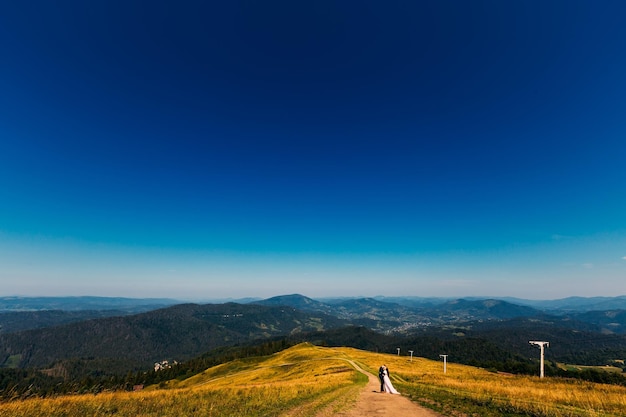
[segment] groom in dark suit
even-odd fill
[[[381,384],[380,391],[383,392],[384,390],[384,371],[386,367],[386,365],[382,365],[379,369],[379,379]]]

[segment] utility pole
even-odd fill
[[[410,356],[410,360],[412,363],[413,354],[413,350],[409,350]]]
[[[444,369],[444,374],[447,373],[447,359],[448,355],[446,354],[441,354],[443,355],[439,355],[442,359],[443,357]]]
[[[398,354],[397,352],[398,356],[400,356],[400,347],[398,347],[397,350]]]
[[[529,341],[530,344],[537,345],[540,347],[540,378],[544,378],[544,347],[548,346],[549,348],[549,342],[545,341]]]

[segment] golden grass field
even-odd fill
[[[469,366],[447,363],[447,373],[443,374],[443,363],[416,357],[411,363],[410,358],[393,355],[382,355],[344,348],[345,353],[373,373],[384,360],[390,369],[395,387],[416,402],[428,407],[433,408],[445,415],[457,415],[462,412],[468,415],[487,416],[539,416],[554,417],[577,416],[626,416],[626,387],[559,378],[545,378],[500,374]]]
[[[208,369],[203,373],[181,381],[174,380],[136,392],[118,392],[64,396],[55,398],[22,400],[0,404],[0,416],[64,417],[81,416],[159,417],[178,416],[273,416],[296,417],[315,416],[321,411],[349,409],[367,382],[367,378],[353,369],[348,360],[352,360],[376,375],[378,367],[385,362],[390,369],[394,385],[406,396],[445,415],[462,416],[626,416],[626,388],[564,379],[502,375],[471,367],[448,363],[446,375],[441,362],[414,357],[412,362],[409,357],[368,352],[350,348],[326,348],[303,344],[270,356],[233,361]]]

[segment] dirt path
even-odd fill
[[[341,417],[439,417],[443,416],[412,402],[407,398],[400,395],[389,394],[380,392],[380,383],[379,378],[364,370],[351,360],[347,361],[358,371],[364,374],[368,377],[369,381],[365,388],[360,393],[356,403],[351,409],[343,412],[335,412],[332,416]],[[321,414],[317,417],[325,417],[325,415]]]

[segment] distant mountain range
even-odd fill
[[[189,301],[166,298],[136,298],[83,296],[51,297],[2,296],[0,300],[0,313],[12,311],[60,310],[67,311],[98,310],[116,310],[126,312],[136,313],[178,304],[190,303]],[[266,299],[256,298],[226,299],[215,299],[200,303],[221,304],[232,302],[241,304],[258,303],[268,305],[279,303],[285,303],[289,305],[300,303],[302,307],[309,305],[335,305],[348,303],[366,299],[374,300],[389,304],[396,304],[413,308],[427,308],[459,300],[458,298],[400,296],[396,297],[379,296],[367,298],[363,297],[343,297],[314,299],[297,294],[278,296]],[[461,298],[470,301],[499,300],[518,305],[531,307],[544,311],[559,314],[571,312],[603,311],[608,310],[626,310],[626,295],[611,297],[572,297],[550,300],[533,300],[510,297],[467,297]]]
[[[399,347],[415,350],[416,355],[437,357],[444,351],[465,362],[507,359],[526,360],[537,355],[536,349],[527,341],[543,339],[551,342],[550,354],[554,360],[594,364],[626,359],[626,297],[604,298],[575,298],[538,302],[514,299],[442,299],[407,297],[344,298],[317,300],[297,294],[238,303],[202,304],[182,304],[166,299],[154,300],[112,299],[93,297],[44,298],[30,299],[11,297],[0,298],[0,367],[65,368],[85,367],[100,372],[123,372],[128,370],[149,368],[153,363],[164,359],[183,361],[217,348],[247,344],[269,339],[286,338],[385,351]],[[602,306],[611,308],[591,310]]]
[[[5,296],[0,298],[0,312],[17,311],[57,310],[70,311],[95,310],[116,310],[131,313],[142,312],[177,304],[181,304],[184,302],[177,300],[164,298],[160,299],[154,298],[140,299],[134,298],[112,297],[79,296],[73,297],[39,297]]]
[[[145,367],[157,361],[170,358],[184,360],[218,347],[237,344],[300,332],[317,331],[345,326],[346,322],[332,316],[308,313],[289,307],[267,307],[263,305],[227,303],[205,305],[183,304],[134,315],[87,320],[75,323],[4,334],[0,336],[0,365],[11,358],[19,363],[19,367],[47,367],[59,360],[75,358],[95,358],[139,364]]]
[[[609,310],[626,310],[626,296],[618,296],[614,297],[571,297],[554,300],[529,300],[514,298],[502,298],[502,300],[515,304],[526,305],[542,310],[559,314],[571,312],[602,311]]]
[[[285,295],[255,302],[264,305],[283,305],[311,312],[319,312],[335,316],[353,323],[388,333],[406,333],[412,329],[472,322],[489,321],[497,321],[525,317],[536,317],[548,314],[555,316],[561,322],[572,321],[580,322],[579,326],[601,333],[626,333],[626,297],[585,299],[579,298],[539,302],[539,306],[531,307],[532,301],[520,302],[515,303],[498,299],[427,299],[390,297],[380,298],[338,299],[324,302],[316,301],[301,295]],[[604,310],[589,311],[590,306],[604,306],[611,307]]]

